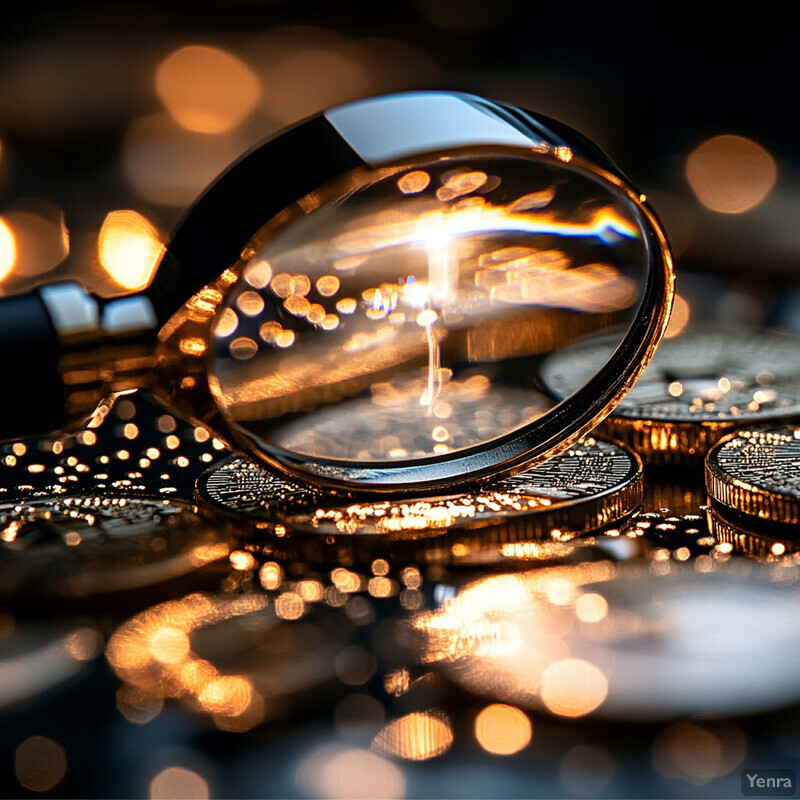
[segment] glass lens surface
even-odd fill
[[[576,163],[510,149],[506,152],[465,154],[397,168],[360,172],[305,198],[259,232],[226,297],[212,335],[210,385],[228,422],[263,453],[299,454],[302,458],[373,464],[439,458],[484,446],[534,424],[558,404],[539,387],[538,366],[550,352],[614,327],[622,339],[641,304],[650,259],[640,210],[624,192]],[[608,342],[608,357],[620,342]]]

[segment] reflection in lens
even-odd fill
[[[211,388],[229,422],[263,451],[298,453],[308,457],[364,462],[413,460],[462,452],[517,431],[547,413],[555,403],[533,389],[537,364],[544,355],[578,337],[619,325],[620,338],[607,345],[609,357],[631,323],[643,292],[648,257],[635,205],[574,163],[510,153],[455,157],[402,168],[350,175],[343,184],[305,198],[282,218],[295,217],[292,223],[263,228],[223,306],[213,345]]]

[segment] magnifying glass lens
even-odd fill
[[[223,301],[212,333],[210,387],[231,429],[270,459],[348,465],[413,464],[479,450],[531,426],[553,411],[556,402],[537,389],[537,363],[572,340],[614,327],[621,335],[608,345],[610,357],[632,324],[644,296],[650,259],[642,212],[628,193],[565,153],[563,159],[519,148],[494,146],[491,151],[461,152],[378,169],[359,169],[305,197],[260,230],[236,268],[239,276]]]

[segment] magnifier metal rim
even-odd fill
[[[437,151],[497,146],[501,150],[521,148],[526,141],[530,155],[562,161],[566,147],[572,169],[583,168],[616,193],[624,196],[640,211],[649,259],[647,280],[640,306],[626,336],[606,364],[592,380],[540,420],[483,446],[425,460],[362,464],[271,450],[267,452],[230,420],[226,420],[230,440],[263,463],[299,480],[349,494],[379,493],[410,494],[478,483],[487,479],[503,477],[533,466],[566,448],[604,419],[644,370],[664,332],[672,302],[674,277],[668,244],[657,218],[613,162],[580,134],[551,119],[468,95],[442,92],[399,95],[350,104],[309,119],[251,152],[229,170],[197,204],[184,222],[157,277],[153,292],[173,281],[173,290],[204,278],[197,289],[237,261],[251,238],[272,218],[298,200],[358,167],[380,168],[397,162],[421,160]],[[376,159],[374,149],[366,159],[357,152],[359,127],[349,141],[337,113],[364,112],[363,122],[383,123],[404,104],[420,102],[423,108],[456,98],[477,115],[475,141],[471,143],[445,119],[435,122],[427,139],[440,145],[402,154],[388,148],[386,160]],[[252,206],[253,186],[269,186],[270,201]],[[301,171],[294,183],[287,174],[285,160],[293,155]],[[409,139],[420,138],[413,116],[407,121]],[[226,264],[214,259],[222,252],[234,253]],[[185,265],[194,259],[196,274],[190,279]],[[223,215],[222,224],[212,224],[215,212]],[[486,131],[480,127],[485,116],[491,123]],[[242,233],[248,225],[254,228],[245,238]]]

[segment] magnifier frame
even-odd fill
[[[363,106],[367,117],[360,120],[350,141],[347,128],[336,116],[337,110],[319,115],[256,149],[225,174],[198,203],[179,230],[150,294],[156,297],[167,273],[177,277],[176,285],[187,285],[188,272],[174,267],[187,262],[190,250],[208,272],[218,275],[220,252],[235,253],[222,285],[215,283],[217,293],[222,295],[269,236],[278,232],[308,211],[297,203],[309,198],[321,204],[330,199],[330,184],[338,184],[368,168],[375,178],[442,158],[493,153],[541,160],[592,176],[638,210],[649,262],[646,284],[636,315],[625,337],[599,373],[590,382],[539,419],[488,443],[423,459],[359,462],[305,455],[272,447],[246,432],[219,404],[219,386],[206,392],[212,357],[210,347],[203,353],[204,365],[192,404],[209,410],[200,420],[222,433],[233,446],[255,456],[262,464],[302,481],[350,495],[369,493],[398,494],[433,492],[514,474],[562,451],[596,426],[628,391],[650,360],[666,326],[673,295],[672,263],[666,238],[645,197],[632,188],[613,162],[583,137],[552,121],[465,95],[426,93],[388,97],[342,107],[346,110]],[[480,117],[488,114],[493,125],[503,110],[501,133],[477,130],[472,144],[464,144],[464,131],[453,131],[445,119],[433,135],[398,131],[384,151],[392,157],[380,161],[374,156],[382,124],[396,116],[386,105],[421,102],[420,113],[442,97],[464,103]],[[271,190],[265,192],[272,207],[281,206],[266,225],[263,204],[230,203],[230,198],[248,198],[254,185],[286,189],[291,183],[294,196],[290,202],[277,201]],[[372,161],[353,156],[353,146],[369,130],[376,134],[362,149],[372,149]],[[285,177],[286,165],[298,166],[297,153],[307,153],[296,182]],[[180,324],[171,323],[173,340],[187,336],[186,315],[179,312]],[[242,230],[260,221],[258,234],[243,247]],[[200,329],[190,334],[211,340],[212,314]],[[422,137],[443,147],[417,151]],[[224,225],[210,226],[215,214],[221,214]],[[205,240],[208,247],[198,257],[198,245]],[[510,110],[524,117],[508,122]],[[448,144],[448,136],[457,136],[459,145]],[[407,110],[408,127],[417,118]],[[181,403],[181,397],[173,394],[170,402]],[[268,178],[281,175],[273,185]],[[304,195],[297,191],[312,186]],[[317,146],[308,151],[309,140]]]

